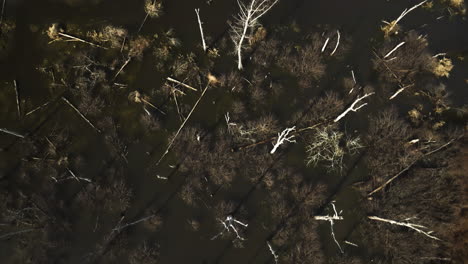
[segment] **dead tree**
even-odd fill
[[[16,97],[16,101],[17,109],[18,119],[21,119],[21,113],[20,106],[19,97],[17,85],[17,81],[15,79],[14,82],[14,88]]]
[[[350,153],[352,154],[362,147],[359,137],[353,138],[345,137],[344,133],[337,131],[330,127],[325,127],[322,129],[317,129],[315,134],[307,145],[306,150],[307,155],[306,160],[307,166],[316,165],[320,162],[325,162],[328,170],[342,170],[344,166],[343,161],[345,154]],[[344,137],[346,141],[344,146],[339,144]]]
[[[294,127],[288,128],[287,128],[280,133],[278,133],[278,137],[276,142],[277,143],[273,144],[273,148],[270,153],[270,154],[274,154],[279,146],[285,143],[286,142],[295,143],[296,141],[292,139],[296,136],[292,135],[289,135],[290,133],[295,131],[295,125]]]
[[[382,28],[382,29],[387,36],[390,35],[393,30],[400,20],[402,19],[408,14],[415,9],[427,2],[427,0],[424,0],[424,1],[414,6],[409,9],[405,9],[398,18],[390,22],[384,21],[383,22],[387,25]]]
[[[407,171],[411,169],[417,162],[423,158],[433,154],[439,151],[452,144],[456,139],[453,139],[439,147],[429,152],[422,155],[418,158],[417,158],[406,167],[402,170],[400,171],[388,180],[378,187],[368,194],[368,196],[371,196],[380,191],[384,189],[385,187]]]
[[[422,229],[426,229],[428,228],[422,225],[416,224],[415,224],[408,222],[410,218],[403,220],[403,222],[393,221],[395,220],[386,219],[375,216],[369,216],[368,218],[372,220],[389,223],[389,224],[407,227],[407,228],[411,229],[428,237],[435,240],[441,241],[442,240],[432,235],[433,231],[425,231]]]
[[[330,39],[328,36],[324,43],[322,47],[321,52],[323,53],[326,48],[328,45]]]
[[[160,163],[163,159],[169,152],[177,137],[178,136],[188,120],[196,108],[203,97],[208,88],[209,88],[210,82],[208,82],[208,83],[204,89],[203,90],[200,96],[183,122],[179,128],[176,133],[172,138],[167,147],[165,151],[161,156],[159,160],[157,161],[156,166],[160,164]]]
[[[338,247],[341,253],[345,253],[344,252],[336,239],[333,227],[334,223],[334,221],[339,220],[343,220],[343,217],[339,215],[334,204],[334,202],[331,203],[334,213],[332,216],[328,215],[324,216],[315,216],[314,219],[316,220],[323,221],[327,221],[330,223],[331,231],[331,235],[334,241]],[[341,215],[341,210],[340,213]]]
[[[90,120],[85,117],[72,103],[64,97],[62,97],[62,100],[70,106],[79,116],[93,128],[99,133],[101,133],[101,132],[97,127],[92,124]]]
[[[337,122],[345,116],[351,111],[354,112],[356,112],[361,108],[368,104],[366,103],[364,103],[358,106],[356,106],[360,101],[374,94],[374,92],[369,92],[371,93],[367,93],[362,96],[359,96],[344,112],[334,119],[334,122]]]
[[[235,219],[232,215],[228,215],[224,221],[220,219],[218,219],[222,224],[224,228],[225,229],[210,239],[213,240],[221,236],[226,232],[230,232],[231,228],[233,230],[236,235],[237,238],[241,240],[245,240],[245,238],[241,237],[237,229],[234,224],[238,224],[244,227],[248,227],[248,224],[246,224],[242,222]]]
[[[233,23],[231,25],[231,37],[234,43],[237,54],[238,60],[238,68],[240,71],[243,67],[242,62],[242,54],[243,44],[245,40],[250,38],[250,36],[259,24],[258,19],[267,13],[279,0],[251,0],[249,4],[243,3],[242,0],[237,0],[240,11],[235,18]]]
[[[385,59],[391,55],[393,53],[399,48],[406,43],[404,42],[402,42],[397,45],[383,57]]]
[[[195,9],[195,10],[197,17],[198,22],[201,36],[203,49],[205,52],[207,49],[207,47],[205,41],[204,34],[202,26],[202,24],[199,14],[200,9]]]
[[[267,245],[270,251],[274,258],[276,264],[277,263],[278,263],[279,256],[274,250],[269,242],[267,240]]]
[[[145,0],[144,7],[144,9],[146,14],[143,20],[138,29],[137,33],[139,33],[144,25],[148,18],[149,17],[155,18],[160,16],[162,9],[162,5],[161,1],[157,0]]]

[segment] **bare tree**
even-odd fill
[[[408,14],[415,9],[427,2],[427,0],[425,0],[414,6],[409,9],[405,9],[398,18],[390,22],[384,21],[383,21],[386,25],[387,26],[382,27],[382,29],[387,36],[390,35],[397,25],[400,20],[402,19]]]
[[[234,43],[237,54],[238,60],[238,68],[240,71],[243,67],[242,62],[242,54],[243,44],[246,39],[248,39],[258,25],[258,19],[267,13],[279,0],[251,0],[249,4],[242,2],[242,0],[237,0],[240,11],[235,18],[235,22],[230,25],[232,30],[231,37]]]
[[[369,92],[371,93],[367,93],[362,96],[357,97],[355,101],[344,111],[339,116],[334,119],[334,122],[337,122],[345,116],[351,111],[354,112],[356,112],[361,108],[368,104],[366,103],[364,103],[358,106],[356,106],[360,101],[374,94],[374,92]]]
[[[223,235],[227,230],[228,233],[232,229],[236,235],[237,238],[241,240],[245,240],[239,233],[237,229],[234,224],[238,224],[244,227],[248,227],[248,224],[246,224],[242,222],[235,219],[232,215],[228,215],[224,221],[220,219],[218,219],[222,224],[224,228],[225,229],[210,239],[213,240]]]
[[[5,7],[6,0],[3,0],[2,5],[2,10],[0,16],[0,24],[2,23],[3,19],[3,18]]]
[[[381,218],[376,216],[369,216],[368,218],[372,220],[384,222],[394,225],[403,226],[411,229],[428,237],[435,240],[442,240],[432,235],[433,231],[425,231],[423,230],[428,228],[422,225],[416,224],[415,224],[408,222],[411,219],[406,219],[401,222],[396,221],[388,219]]]
[[[274,258],[276,264],[277,263],[278,263],[279,256],[268,241],[267,240],[267,245],[270,251]]]
[[[346,153],[353,153],[358,149],[363,147],[360,142],[359,137],[355,138],[345,138],[345,146],[339,145],[343,138],[344,134],[330,127],[325,127],[321,129],[317,129],[315,133],[306,148],[307,155],[306,160],[306,165],[315,165],[321,162],[325,162],[328,169],[332,170],[336,169],[341,170],[343,167],[343,158]]]
[[[296,141],[292,138],[296,137],[293,135],[289,135],[290,133],[295,131],[295,127],[287,128],[280,133],[278,133],[277,143],[273,144],[273,148],[270,153],[270,154],[274,154],[276,151],[278,147],[286,142],[295,143]]]
[[[315,216],[314,219],[316,220],[323,221],[327,221],[330,223],[331,231],[331,235],[334,241],[338,247],[341,253],[344,253],[339,243],[336,239],[333,227],[334,223],[334,221],[339,220],[343,220],[343,218],[340,214],[341,214],[341,210],[340,213],[337,212],[334,202],[331,203],[334,213],[332,216],[328,215],[324,216]]]

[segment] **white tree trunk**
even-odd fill
[[[399,48],[406,43],[404,42],[399,43],[394,49],[393,49],[389,52],[383,57],[384,59],[388,57],[389,56]]]
[[[202,42],[203,50],[206,51],[207,49],[204,36],[203,27],[202,29],[202,24],[199,14],[199,9],[195,9],[195,10],[197,17],[200,31]]]
[[[288,128],[287,128],[280,133],[278,133],[278,136],[277,141],[274,145],[272,150],[271,150],[270,154],[274,154],[279,146],[287,142],[295,143],[297,141],[293,140],[294,136],[294,135],[289,136],[289,132],[290,133],[295,131],[295,125],[294,127]]]
[[[234,23],[230,25],[232,30],[231,37],[235,45],[236,52],[237,52],[238,68],[240,71],[243,67],[242,62],[242,50],[245,39],[249,37],[248,34],[252,32],[258,24],[258,19],[267,13],[279,0],[251,0],[249,5],[247,5],[240,0],[237,1],[240,11],[236,17]]]
[[[362,96],[357,98],[351,105],[351,106],[344,111],[344,112],[334,119],[334,122],[337,122],[345,116],[351,111],[355,112],[366,105],[368,104],[366,103],[356,107],[356,103],[357,104],[362,100],[374,94],[374,92],[370,92],[372,93],[368,93]]]
[[[402,226],[407,227],[432,239],[440,241],[442,240],[430,234],[434,232],[433,231],[429,231],[427,232],[422,230],[422,229],[426,229],[428,228],[422,225],[409,223],[410,222],[398,222],[393,220],[381,218],[376,216],[369,216],[368,218],[372,220],[384,222],[394,225]]]

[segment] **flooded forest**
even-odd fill
[[[0,0],[0,264],[40,264],[44,263],[215,264],[403,264],[468,263],[468,26],[465,0],[41,0]]]

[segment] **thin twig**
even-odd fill
[[[141,33],[140,32],[146,21],[149,16],[149,15],[147,12],[146,15],[144,19],[140,25],[137,31],[137,33]]]
[[[197,89],[191,86],[177,80],[170,77],[167,77],[166,79],[171,82],[174,82],[175,83],[183,86],[194,91],[197,91]]]
[[[105,49],[108,49],[104,47],[94,43],[79,38],[65,33],[59,32],[58,35],[61,36],[68,38],[72,40],[88,44],[89,45]]]
[[[0,235],[0,239],[3,239],[11,236],[20,234],[30,232],[38,229],[36,228],[29,228],[31,229],[27,229],[19,231],[8,233],[1,236]]]
[[[168,153],[170,149],[175,141],[177,137],[196,108],[199,103],[203,97],[205,93],[209,87],[210,82],[208,82],[208,83],[202,92],[200,96],[185,119],[184,121],[179,128],[176,133],[171,140],[167,147],[165,151],[160,158],[156,164],[156,166],[160,164],[160,163],[163,159]]]
[[[130,55],[128,58],[118,71],[114,76],[112,80],[115,80],[117,77],[127,65],[131,60],[132,58]]]
[[[24,138],[25,136],[22,135],[12,131],[8,130],[9,129],[0,128],[0,132],[4,132],[4,133],[12,135],[20,138]]]
[[[337,49],[340,43],[340,33],[338,29],[337,31],[337,41],[336,45],[334,49],[330,55],[333,56]]]
[[[3,0],[2,7],[2,9],[0,17],[0,25],[2,24],[4,12],[5,8],[6,0]]]
[[[391,178],[388,180],[383,184],[368,194],[368,196],[372,196],[372,195],[386,187],[389,184],[405,172],[407,171],[413,166],[421,159],[437,152],[448,146],[453,143],[456,139],[453,139],[436,149],[433,150],[423,155],[417,159],[415,160],[406,167]]]
[[[39,106],[32,110],[26,113],[25,116],[27,116],[39,110],[48,105],[51,101],[49,101],[43,104],[44,105]]]
[[[200,9],[196,8],[198,9],[195,9],[195,10],[197,17],[200,31],[202,40],[203,50],[205,51],[207,50],[207,46],[206,45],[203,31],[202,24],[199,13]]]
[[[394,225],[402,226],[407,227],[430,238],[436,240],[440,241],[442,240],[430,234],[434,231],[431,231],[427,232],[422,230],[423,229],[427,229],[427,227],[418,224],[414,224],[407,222],[398,222],[393,220],[381,218],[376,216],[368,216],[369,219],[379,221],[388,223]]]
[[[383,57],[385,59],[395,52],[396,50],[405,44],[405,42],[402,42],[397,45]]]
[[[78,109],[64,97],[62,97],[63,102],[64,101],[78,113],[82,119],[83,119],[93,128],[99,133],[101,133],[101,131],[92,124]]]
[[[322,54],[323,53],[327,46],[330,39],[329,37],[328,37],[325,42],[321,50]]]
[[[14,88],[16,97],[16,101],[17,109],[18,119],[21,119],[21,115],[19,99],[19,95],[17,85],[17,81],[15,80],[13,81],[14,85]]]

